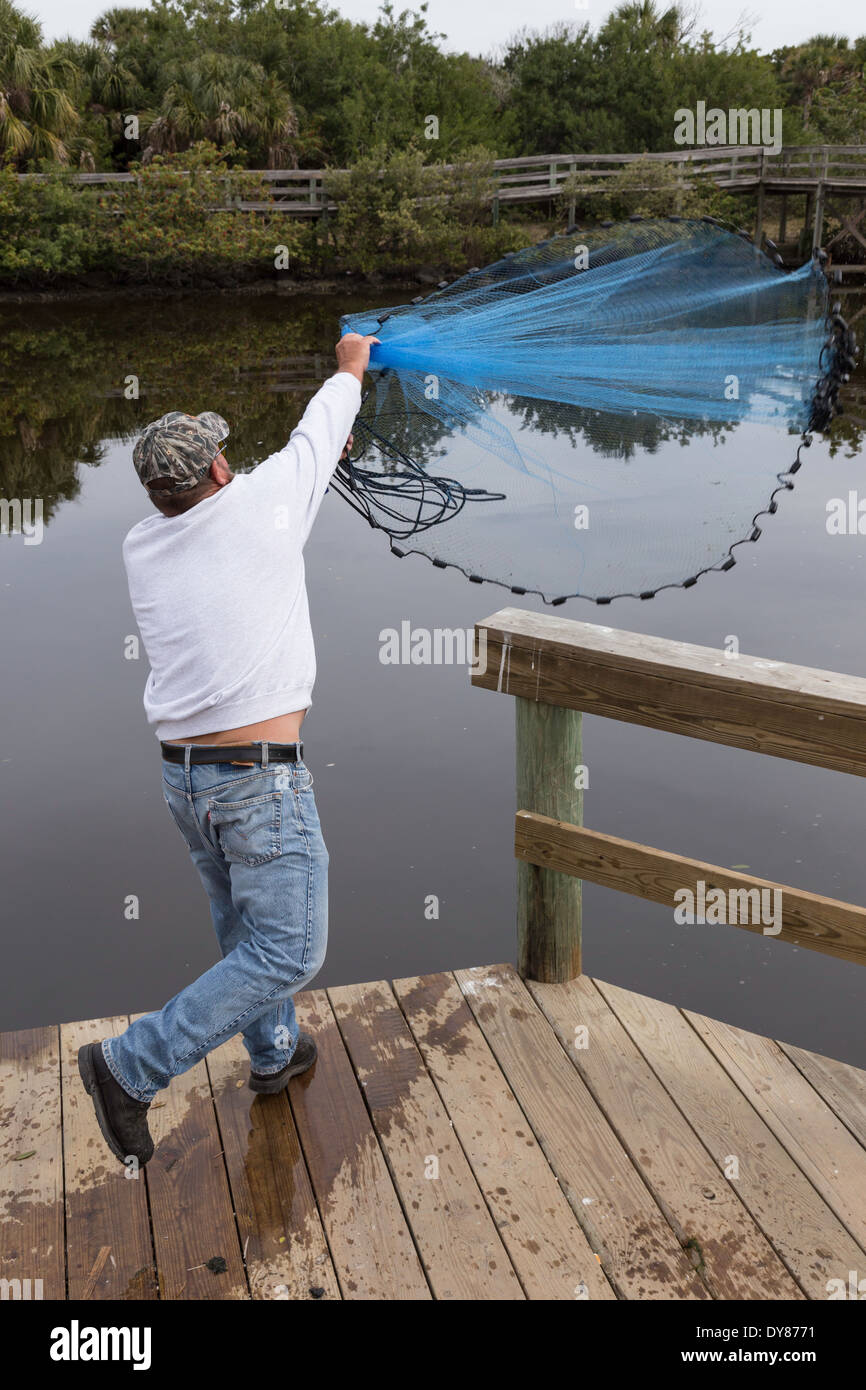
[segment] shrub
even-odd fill
[[[169,271],[205,273],[243,266],[273,269],[276,246],[285,245],[291,254],[301,245],[298,224],[278,215],[212,210],[230,201],[270,201],[270,194],[255,175],[231,166],[231,153],[203,142],[187,151],[155,157],[149,164],[136,170],[135,183],[110,186],[98,198],[103,220],[103,263],[124,277],[147,280],[164,277]]]
[[[329,170],[325,185],[338,210],[330,229],[332,244],[341,264],[367,272],[375,269],[408,270],[426,262],[458,266],[481,255],[493,256],[522,243],[521,230],[507,223],[492,227],[493,152],[478,145],[452,164],[425,164],[422,150],[414,149],[389,153],[380,147],[346,171]]]
[[[631,216],[706,215],[737,220],[743,216],[742,201],[718,188],[706,177],[696,176],[676,163],[651,159],[644,156],[622,166],[609,178],[593,178],[593,174],[575,170],[565,181],[559,194],[558,207],[562,216],[569,217],[572,205],[599,220],[619,220]],[[589,192],[582,192],[588,183],[596,185]]]
[[[452,165],[424,164],[421,150],[389,154],[379,149],[348,171],[333,171],[326,182],[338,214],[320,223],[304,224],[278,211],[245,211],[233,206],[240,202],[271,203],[272,194],[255,173],[238,166],[244,152],[202,142],[183,152],[160,155],[134,169],[132,182],[74,187],[68,174],[54,172],[42,180],[20,179],[8,168],[0,176],[0,282],[53,283],[97,269],[121,283],[165,283],[174,285],[215,278],[218,283],[273,273],[278,246],[289,252],[284,267],[297,274],[328,274],[336,269],[406,275],[431,265],[448,272],[492,260],[532,239],[526,225],[505,219],[492,226],[493,154],[480,146]]]
[[[55,168],[40,178],[30,177],[20,179],[10,166],[0,167],[0,279],[13,283],[35,283],[73,276],[87,269],[94,263],[93,204],[70,184],[69,174]]]

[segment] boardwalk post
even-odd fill
[[[814,192],[810,191],[805,195],[805,204],[802,236],[804,240],[807,233],[808,234],[813,218]]]
[[[812,245],[812,250],[817,251],[821,245],[823,228],[824,205],[828,167],[828,153],[825,146],[823,153],[823,161],[822,170],[819,175],[815,203],[815,212]]]
[[[581,713],[517,696],[516,701],[517,790],[518,809],[531,811],[574,824],[582,824],[583,806],[581,748]],[[517,891],[518,971],[522,977],[546,983],[563,983],[581,974],[581,880],[518,860]]]
[[[756,194],[756,210],[754,239],[756,247],[761,248],[763,232],[764,202],[764,153],[762,149],[758,159],[758,184]]]
[[[812,251],[820,249],[823,229],[824,199],[825,186],[823,182],[819,182],[815,200],[814,224],[812,242]]]

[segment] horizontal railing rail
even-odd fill
[[[488,187],[479,195],[490,207],[493,224],[498,223],[501,207],[562,199],[569,223],[575,223],[578,206],[603,192],[624,168],[638,161],[673,164],[676,174],[671,195],[671,212],[681,214],[686,193],[695,188],[695,180],[708,180],[717,188],[755,196],[754,240],[762,245],[766,194],[779,199],[777,242],[786,244],[789,196],[803,202],[802,225],[792,240],[789,255],[796,259],[804,256],[803,235],[807,230],[813,251],[824,245],[830,259],[837,259],[839,251],[850,259],[851,246],[866,245],[860,226],[866,214],[866,146],[786,146],[777,150],[759,145],[682,148],[667,152],[598,154],[562,153],[495,160]],[[225,201],[211,206],[207,211],[286,215],[293,218],[324,218],[340,210],[327,184],[336,171],[324,169],[230,170],[219,176],[226,187]],[[139,180],[142,171],[112,172],[78,172],[71,177],[82,188],[123,186]],[[828,200],[860,198],[859,212],[839,213]],[[829,210],[842,226],[825,242],[824,221]],[[103,210],[105,216],[124,216],[122,199]],[[653,191],[652,176],[629,190],[633,193]],[[22,179],[45,179],[48,174],[19,174]],[[232,191],[243,174],[245,191]],[[249,185],[258,179],[262,197]],[[460,166],[444,165],[446,173]]]
[[[473,685],[517,697],[517,801],[514,850],[518,861],[518,969],[526,977],[547,981],[566,981],[581,971],[581,880],[587,880],[675,908],[683,891],[713,904],[730,903],[735,910],[719,920],[837,957],[866,964],[866,908],[587,829],[583,825],[581,715],[587,713],[861,776],[866,775],[866,679],[506,607],[476,625],[477,650],[484,655],[471,674]]]
[[[515,823],[515,855],[524,862],[569,875],[676,909],[678,892],[687,889],[697,901],[702,893],[706,906],[717,892],[743,910],[730,925],[851,961],[866,963],[866,908],[679,855],[525,811],[517,811]],[[762,920],[761,908],[772,909],[778,903],[779,923]]]
[[[719,650],[506,607],[476,627],[486,646],[486,670],[473,674],[473,684],[538,701],[816,765],[866,776],[866,679],[747,656],[730,656]]]
[[[557,195],[571,175],[580,173],[602,182],[615,176],[623,166],[640,161],[668,163],[679,166],[684,176],[708,176],[721,186],[737,186],[787,178],[796,174],[806,181],[866,181],[866,146],[784,146],[778,151],[759,145],[682,148],[666,152],[597,154],[565,153],[501,159],[494,162],[491,196],[503,201],[534,197],[541,199]],[[253,175],[270,186],[279,207],[281,195],[296,195],[302,187],[306,196],[295,204],[304,211],[310,206],[323,207],[329,204],[326,182],[333,170],[319,169],[239,170],[247,177]],[[134,182],[139,176],[136,171],[116,172],[77,172],[72,179],[83,186],[113,185]],[[44,174],[21,174],[20,178],[38,180],[48,177]],[[443,166],[447,172],[460,166],[452,164]],[[230,182],[231,172],[221,176]]]
[[[575,223],[579,204],[589,205],[629,165],[639,161],[671,164],[677,173],[671,193],[671,212],[681,215],[686,195],[699,180],[755,198],[754,240],[762,245],[766,195],[779,200],[777,241],[786,245],[790,197],[804,208],[788,254],[796,260],[804,255],[803,236],[806,231],[813,251],[824,245],[830,259],[851,255],[851,248],[866,244],[859,227],[866,215],[866,146],[784,146],[777,151],[761,145],[682,148],[666,152],[597,154],[559,153],[495,160],[489,184],[479,197],[490,206],[493,224],[498,222],[501,208],[561,199],[569,223]],[[207,211],[286,215],[293,218],[320,218],[340,210],[327,184],[336,171],[326,169],[230,170],[219,176],[226,187],[225,200],[210,207]],[[140,169],[127,172],[78,172],[71,177],[81,188],[111,188],[130,184],[142,177]],[[859,211],[840,213],[829,200],[860,198]],[[842,226],[825,241],[824,222],[829,211]],[[630,187],[632,194],[654,190],[651,172],[646,181]],[[125,215],[121,199],[103,210],[106,216]],[[45,179],[48,174],[19,174],[21,179]],[[261,196],[256,197],[255,180],[259,181]],[[442,165],[447,172],[460,166]]]

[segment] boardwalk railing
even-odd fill
[[[796,183],[848,179],[860,182],[866,179],[866,145],[839,146],[833,145],[783,146],[778,152],[762,145],[698,146],[654,153],[556,153],[495,160],[494,175],[503,200],[519,200],[530,197],[550,197],[573,172],[585,173],[591,182],[614,176],[624,165],[642,161],[680,164],[687,175],[707,175],[722,186],[740,186],[758,181],[762,178]],[[324,202],[322,186],[330,171],[321,168],[238,171],[256,175],[277,193],[284,192],[303,205]],[[105,184],[135,181],[136,173],[98,172],[73,174],[73,180],[82,184]],[[21,174],[24,179],[44,179],[42,174]]]
[[[571,175],[582,175],[579,186],[590,192],[599,190],[626,165],[642,160],[678,165],[684,180],[704,176],[719,187],[752,192],[762,183],[780,192],[810,192],[822,184],[866,186],[866,146],[786,146],[775,152],[765,145],[680,148],[668,152],[595,154],[559,153],[495,160],[492,197],[500,202],[542,201],[558,195]],[[320,212],[333,205],[327,195],[328,169],[284,169],[242,171],[257,175],[272,197],[261,205],[301,213]],[[86,186],[118,184],[135,181],[136,173],[99,172],[74,174],[74,181]],[[259,204],[229,202],[227,206],[255,207]],[[20,178],[39,179],[45,175],[27,173]]]
[[[472,684],[517,697],[517,801],[514,850],[518,860],[518,969],[524,978],[560,983],[581,974],[581,878],[674,908],[676,892],[720,889],[744,907],[760,902],[762,889],[780,894],[781,926],[771,936],[850,961],[866,963],[866,909],[582,827],[581,711],[866,777],[866,679],[741,655],[732,658],[720,650],[507,608],[476,625],[476,638],[487,659],[472,674]],[[767,935],[759,914],[742,911],[732,924]]]
[[[863,222],[866,211],[866,146],[786,146],[776,151],[761,145],[687,148],[657,153],[596,154],[561,153],[495,161],[487,198],[495,224],[502,204],[544,202],[566,196],[569,221],[574,222],[578,203],[597,194],[626,166],[640,160],[673,165],[678,173],[672,193],[672,212],[681,212],[684,194],[701,178],[722,189],[755,196],[754,238],[760,243],[763,235],[766,195],[779,198],[778,243],[787,241],[789,195],[803,199],[802,227],[810,229],[812,249],[822,247],[824,217],[830,211],[842,225],[824,247],[830,253],[837,241],[848,238],[866,250]],[[259,179],[261,197],[232,192],[232,173],[224,175],[225,201],[208,210],[285,214],[298,218],[318,218],[338,210],[328,190],[329,169],[243,171],[245,181]],[[138,173],[97,172],[73,174],[73,180],[82,187],[120,185],[137,181]],[[830,199],[856,199],[853,211],[831,206]],[[656,187],[652,178],[629,191],[651,191]],[[21,174],[20,179],[43,180],[46,174]],[[857,271],[866,270],[866,264],[848,267]],[[113,215],[123,215],[120,207],[110,210]]]

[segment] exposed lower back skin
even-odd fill
[[[214,745],[237,744],[256,742],[293,743],[299,741],[301,727],[306,711],[305,709],[288,713],[249,725],[193,736],[185,739],[165,740],[169,743],[184,745],[188,743]]]

